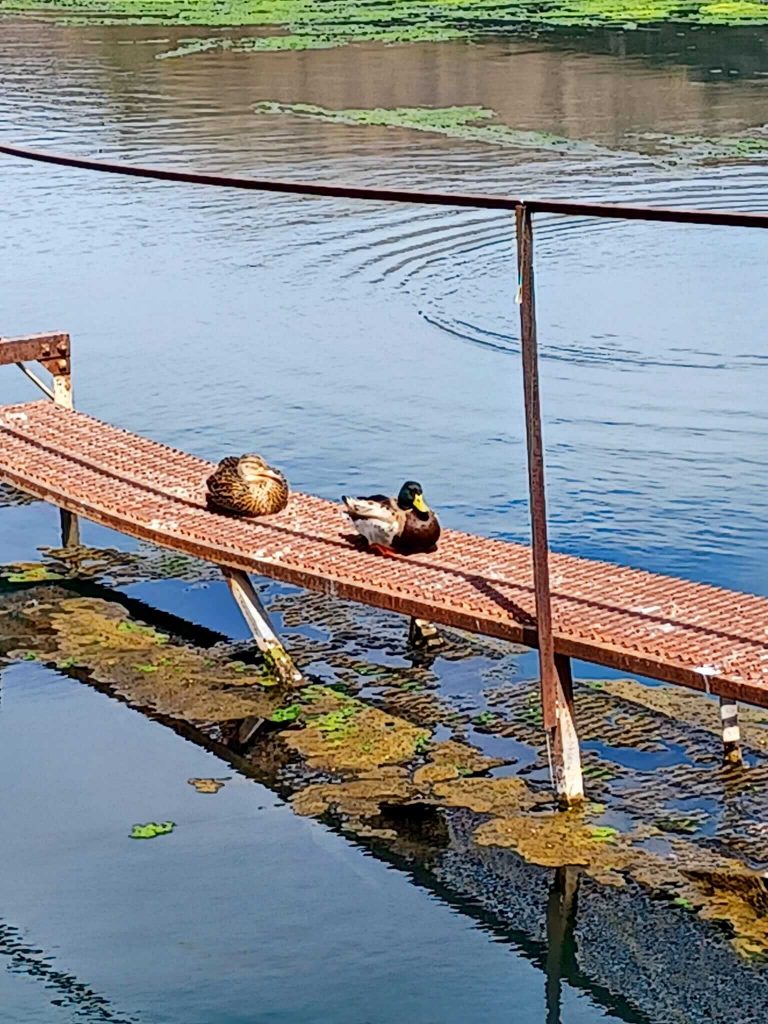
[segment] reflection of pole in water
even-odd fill
[[[579,868],[571,866],[557,868],[550,888],[547,909],[547,929],[546,988],[547,1024],[561,1024],[561,978],[575,966],[575,942],[574,933],[579,875]]]

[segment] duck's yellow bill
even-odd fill
[[[428,506],[425,501],[422,495],[418,495],[413,499],[413,504],[414,508],[423,513],[427,513],[430,511]]]

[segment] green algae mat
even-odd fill
[[[147,0],[3,0],[4,12],[63,17],[71,23],[96,22],[103,24],[221,27],[253,27],[276,28],[281,31],[238,41],[238,47],[259,50],[307,49],[341,45],[359,40],[392,43],[470,39],[486,33],[518,30],[522,28],[544,29],[619,26],[634,28],[647,23],[672,22],[706,25],[768,24],[768,7],[760,0],[701,0],[692,3],[681,0],[613,0],[607,4],[598,0],[508,0],[396,0],[392,2],[323,0]],[[215,40],[200,43],[221,44]]]
[[[253,105],[254,114],[265,116],[285,116],[337,125],[404,130],[433,135],[470,143],[559,155],[646,158],[660,165],[676,166],[682,163],[704,165],[711,163],[761,161],[768,157],[768,133],[763,126],[747,129],[740,133],[722,137],[651,132],[627,134],[621,149],[598,145],[587,140],[564,137],[547,132],[519,130],[499,122],[495,111],[478,105],[455,106],[444,108],[409,107],[332,109],[309,103],[285,103],[262,101]]]
[[[150,839],[169,834],[175,829],[175,823],[171,821],[168,821],[159,823],[151,822],[144,824],[135,824],[130,834],[130,838],[137,839]]]
[[[768,954],[768,891],[761,873],[768,788],[768,712],[744,713],[747,767],[737,773],[718,766],[718,707],[701,695],[623,681],[579,684],[577,698],[589,802],[566,813],[556,811],[546,782],[540,705],[536,680],[510,680],[510,661],[486,650],[485,709],[452,705],[427,665],[400,668],[360,658],[348,638],[370,614],[390,647],[396,617],[356,611],[318,595],[278,597],[286,626],[308,621],[325,626],[328,640],[296,639],[296,657],[306,667],[322,662],[333,676],[285,691],[256,667],[239,662],[225,646],[198,649],[131,617],[121,603],[71,594],[57,581],[32,580],[6,589],[0,601],[0,656],[7,660],[36,661],[109,692],[144,712],[193,725],[200,744],[230,749],[257,778],[291,801],[295,812],[332,821],[353,836],[429,861],[437,849],[451,847],[453,815],[468,823],[471,848],[511,855],[543,870],[573,865],[609,892],[635,887],[667,903],[674,911],[726,929],[737,952],[747,958]],[[509,759],[489,755],[472,742],[472,733],[512,740]],[[146,839],[169,834],[175,823],[148,822],[135,826],[131,838]],[[441,658],[478,657],[483,645],[453,647],[448,640]],[[247,756],[238,737],[242,721],[271,723],[248,740]],[[208,795],[217,792],[227,779],[179,780]],[[526,771],[515,769],[515,753],[527,748],[534,759]],[[624,765],[611,752],[631,747],[639,768]],[[402,824],[420,829],[417,845]],[[439,736],[438,725],[448,726],[451,738]],[[669,751],[677,752],[675,764],[664,759]],[[684,794],[691,806],[679,806]]]

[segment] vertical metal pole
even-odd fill
[[[53,375],[53,402],[68,409],[73,409],[73,396],[68,343],[65,357],[47,364]],[[79,547],[81,542],[78,516],[63,509],[60,512],[61,534],[61,544],[64,549]]]
[[[737,703],[733,700],[720,697],[720,715],[723,746],[723,759],[725,764],[740,766],[743,762],[741,748],[741,739]]]
[[[550,888],[546,915],[547,931],[546,987],[547,1024],[561,1024],[561,984],[563,976],[572,972],[575,965],[575,942],[574,935],[579,877],[579,868],[571,866],[557,868]]]
[[[544,461],[540,401],[534,279],[533,227],[531,212],[524,204],[516,209],[522,362],[526,421],[533,563],[543,720],[550,749],[554,789],[559,800],[567,805],[583,798],[583,783],[577,737],[573,716],[573,703],[567,691],[570,687],[570,666],[560,665],[568,679],[563,680],[556,664],[552,629]]]

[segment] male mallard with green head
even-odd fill
[[[256,517],[270,515],[280,512],[286,507],[289,495],[288,482],[281,472],[270,465],[258,454],[248,454],[238,457],[226,457],[220,461],[217,468],[207,480],[207,504],[210,511],[224,512],[245,517]]]
[[[405,555],[428,552],[434,548],[440,536],[441,528],[437,518],[424,499],[422,485],[413,481],[406,481],[396,498],[380,495],[352,498],[343,495],[344,510],[358,533],[366,540],[370,549],[382,554],[400,553]]]

